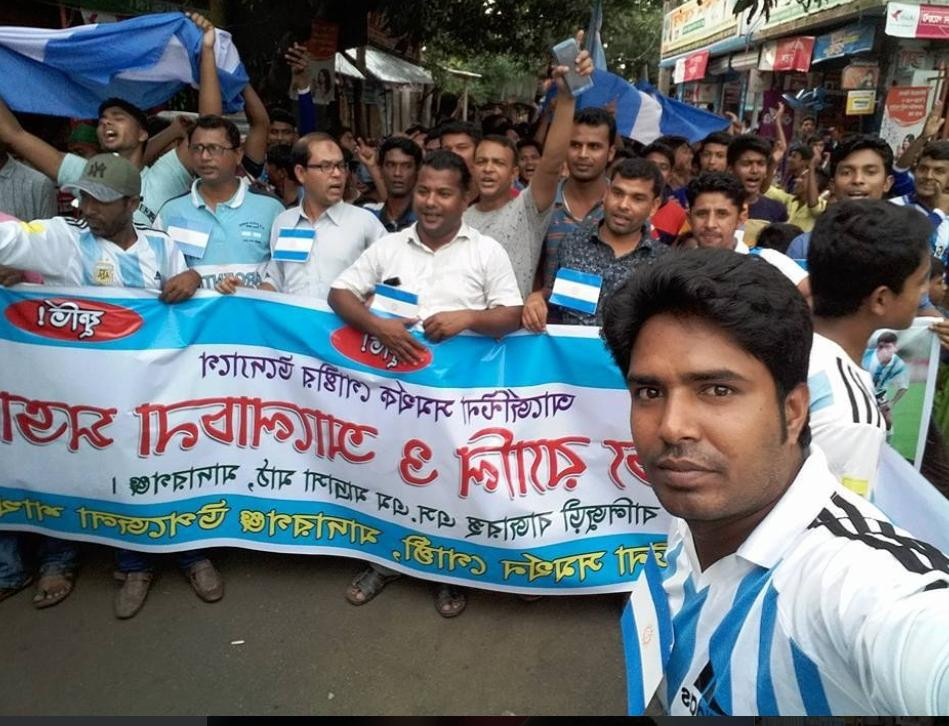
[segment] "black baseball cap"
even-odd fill
[[[98,111],[98,116],[100,119],[106,109],[115,107],[124,111],[134,118],[143,129],[147,129],[147,117],[144,111],[133,104],[121,98],[114,97],[105,100],[100,105]]]

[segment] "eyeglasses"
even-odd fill
[[[192,154],[200,156],[206,152],[213,157],[220,157],[225,151],[234,149],[234,147],[227,147],[216,144],[193,144],[189,146],[189,150]]]
[[[324,174],[328,174],[335,170],[343,173],[347,167],[346,161],[335,161],[337,162],[325,161],[319,163],[309,164],[305,165],[307,169],[317,169]]]

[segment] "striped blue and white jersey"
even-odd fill
[[[40,273],[47,285],[74,286],[103,286],[154,289],[161,289],[163,282],[187,269],[183,255],[165,233],[136,223],[137,241],[127,249],[94,235],[85,222],[59,217],[29,222],[0,222],[0,264]]]
[[[902,206],[909,206],[918,210],[929,219],[933,227],[933,231],[930,241],[930,245],[933,255],[945,261],[949,255],[949,218],[941,209],[931,209],[924,205],[914,192],[903,196],[891,198],[889,202]]]
[[[929,715],[949,712],[949,557],[894,526],[871,503],[840,486],[827,467],[823,454],[815,446],[791,486],[735,553],[701,569],[688,525],[682,519],[673,519],[663,585],[669,600],[674,642],[659,692],[672,715]]]
[[[819,446],[825,454],[829,468],[843,486],[871,499],[887,431],[886,423],[878,404],[874,385],[869,373],[852,361],[844,349],[834,341],[815,333],[809,360],[808,385],[810,392],[810,425],[813,442]]]

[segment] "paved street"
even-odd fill
[[[343,558],[291,556],[233,550],[220,551],[215,560],[228,581],[225,600],[211,606],[200,601],[168,560],[143,609],[132,621],[118,622],[112,614],[113,582],[109,550],[89,545],[75,592],[67,601],[47,611],[36,611],[31,604],[32,588],[0,604],[3,644],[0,660],[0,715],[109,715],[260,714],[393,715],[482,714],[486,715],[623,714],[626,703],[619,626],[621,596],[563,597],[525,603],[511,595],[477,591],[470,594],[468,609],[456,620],[445,620],[435,612],[429,583],[402,578],[371,603],[358,609],[346,603],[342,592],[360,564]]]

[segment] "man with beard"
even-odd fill
[[[366,204],[364,208],[376,213],[387,232],[396,232],[413,224],[416,220],[412,202],[414,189],[422,159],[422,151],[420,146],[409,138],[401,137],[390,137],[382,143],[378,154],[382,177],[387,195],[384,203]]]
[[[667,255],[631,277],[608,304],[604,326],[605,338],[630,391],[630,431],[653,491],[672,519],[662,583],[667,599],[673,641],[659,695],[669,715],[747,715],[940,714],[949,711],[949,630],[944,625],[949,606],[949,557],[893,525],[877,508],[838,484],[818,446],[811,447],[808,420],[808,359],[813,329],[808,305],[773,267],[757,259],[720,250],[695,250]]]
[[[543,332],[547,323],[548,301],[557,289],[556,283],[562,270],[569,274],[562,279],[577,280],[572,274],[577,272],[593,276],[600,281],[595,309],[591,313],[583,300],[577,301],[569,296],[552,299],[561,301],[561,322],[565,324],[596,326],[602,324],[602,303],[636,270],[669,250],[667,246],[651,237],[648,221],[659,207],[664,179],[655,164],[643,159],[625,159],[611,169],[609,186],[603,201],[604,219],[597,225],[585,225],[566,237],[558,248],[557,270],[553,289],[532,292],[525,303],[522,319],[524,327],[533,332]]]

